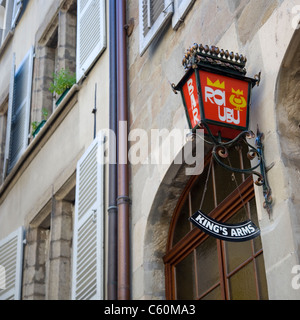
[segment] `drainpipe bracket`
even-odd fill
[[[124,28],[126,31],[128,37],[130,37],[133,31],[134,27],[134,18],[131,18],[127,24],[125,24]]]
[[[117,203],[118,205],[123,204],[130,204],[132,203],[131,199],[127,196],[121,196],[117,198]]]

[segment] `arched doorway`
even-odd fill
[[[209,154],[206,159],[203,173],[190,179],[181,195],[173,214],[168,236],[167,251],[164,257],[166,286],[166,299],[173,299],[248,299],[267,299],[268,297],[262,246],[260,237],[244,242],[226,242],[210,237],[191,225],[188,221],[189,217],[200,208],[214,218],[222,222],[237,223],[250,219],[258,225],[252,177],[246,177],[242,175],[234,174],[217,165]],[[231,161],[232,166],[241,168],[249,166],[249,161],[245,161],[246,148],[241,147],[236,149]]]
[[[295,252],[298,255],[297,260],[299,263],[300,251],[300,238],[298,234],[300,225],[300,196],[299,192],[300,184],[300,131],[300,58],[300,29],[296,29],[291,39],[282,62],[278,76],[276,86],[276,93],[275,97],[276,105],[276,113],[278,140],[280,145],[280,154],[284,167],[284,174],[286,181],[286,186],[289,186],[285,189],[286,197],[285,202],[289,205],[288,210],[291,214],[293,235],[296,249]]]

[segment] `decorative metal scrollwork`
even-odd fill
[[[210,140],[204,139],[206,143],[207,143],[213,146],[212,151],[212,155],[216,162],[224,168],[232,172],[244,174],[251,174],[257,176],[255,183],[258,186],[262,186],[265,200],[264,207],[270,215],[271,214],[272,204],[271,189],[268,182],[266,173],[275,164],[273,163],[268,167],[266,167],[263,150],[263,145],[262,141],[263,135],[257,128],[256,143],[256,147],[253,146],[246,140],[255,138],[255,134],[251,131],[244,131],[240,133],[237,137],[229,141],[225,142],[221,140],[221,137],[217,138],[213,135],[209,127],[206,122],[202,121],[198,123],[197,129],[204,128],[208,134]],[[235,168],[230,165],[224,163],[224,159],[229,159],[230,148],[237,146],[242,143],[245,143],[249,149],[247,155],[247,159],[252,160],[257,159],[257,164],[249,168]],[[191,132],[196,135],[196,128]],[[257,168],[260,168],[260,172],[256,171]]]

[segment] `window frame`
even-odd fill
[[[13,168],[21,157],[25,151],[29,143],[30,122],[31,104],[33,77],[34,53],[34,47],[32,46],[29,50],[16,70],[15,65],[15,54],[13,54],[13,61],[12,65],[11,74],[9,96],[9,100],[7,120],[7,129],[6,138],[5,155],[4,162],[3,181],[7,175]],[[11,165],[11,142],[12,124],[14,116],[13,113],[13,103],[16,92],[15,91],[15,77],[19,74],[26,63],[28,63],[28,68],[27,81],[26,95],[23,101],[24,103],[23,108],[25,108],[24,121],[24,128],[22,146],[15,158],[13,160],[13,165]],[[17,108],[20,109],[20,106]]]
[[[104,294],[104,219],[104,142],[105,136],[103,131],[100,131],[87,149],[77,163],[76,176],[75,205],[74,223],[73,232],[72,281],[71,300],[77,300],[85,299],[94,300],[104,300]],[[87,277],[90,283],[94,283],[94,291],[88,290],[85,282]],[[88,274],[88,270],[94,269],[94,273]],[[86,252],[89,248],[95,250],[92,252]],[[87,196],[87,194],[92,194],[92,196]],[[90,175],[94,172],[94,176]],[[92,246],[96,243],[96,247]]]
[[[173,0],[164,0],[164,9],[160,14],[153,24],[148,28],[150,29],[147,34],[148,35],[144,35],[143,29],[144,31],[143,16],[144,6],[146,5],[148,7],[150,3],[150,0],[139,0],[139,17],[140,25],[139,29],[140,35],[140,56],[142,56],[159,33],[168,22],[172,16],[174,11],[173,4]],[[147,7],[146,10],[148,10]]]
[[[191,198],[190,193],[199,176],[194,176],[189,181],[180,197],[174,212],[170,225],[167,244],[166,253],[163,259],[165,266],[165,281],[166,299],[171,300],[176,300],[176,266],[196,250],[209,236],[196,227],[190,226],[190,231],[186,234],[178,241],[174,243],[173,238],[179,216],[183,207],[187,200],[191,203]],[[245,179],[243,178],[241,183],[222,201],[216,205],[214,209],[209,214],[209,216],[221,222],[225,222],[232,217],[250,201],[255,199],[254,187],[252,175]],[[230,293],[228,287],[228,282],[234,271],[226,274],[225,259],[225,242],[217,239],[214,239],[217,241],[219,266],[220,272],[220,284],[223,299],[229,299]],[[252,252],[252,256],[238,267],[241,268],[254,260],[263,253],[263,249],[255,250],[254,245],[254,239],[251,240]],[[211,155],[208,155],[205,160],[205,167],[210,161]],[[192,215],[190,207],[189,211]]]
[[[23,1],[24,0],[16,0],[10,1],[6,0],[5,4],[5,8],[3,4],[5,0],[0,0],[0,6],[4,7],[4,15],[3,20],[2,31],[0,37],[0,48],[5,45],[12,34],[14,29],[15,29],[17,22],[22,12],[24,6]]]
[[[149,20],[149,5],[151,0],[139,0],[139,24],[140,22],[139,31],[139,37],[140,41],[139,46],[140,56],[142,56],[146,51],[151,44],[168,22],[172,19],[172,26],[175,31],[178,29],[187,14],[196,0],[182,0],[181,4],[178,0],[164,0],[164,10],[160,14],[153,24],[149,28],[148,34],[144,35],[144,23],[143,14],[144,10],[148,10],[148,22]],[[143,8],[146,6],[146,9]]]
[[[16,25],[16,23],[22,11],[23,5],[23,0],[14,0],[12,15],[11,20],[11,29],[14,29]]]
[[[24,242],[23,244],[24,238],[24,232],[25,232],[23,227],[19,227],[19,228],[0,241],[0,248],[4,246],[15,239],[16,245],[10,253],[10,258],[8,268],[6,271],[6,277],[8,276],[8,272],[14,267],[15,269],[13,273],[13,282],[8,283],[9,287],[4,288],[4,294],[3,291],[0,295],[0,300],[6,300],[11,298],[12,296],[14,300],[21,300],[22,279],[23,271],[23,260]],[[14,254],[14,258],[15,266],[12,265],[12,257]]]
[[[8,103],[9,98],[9,94],[7,91],[7,94],[3,100],[0,105],[0,156],[0,185],[3,183],[4,179],[4,170],[5,162],[6,142],[7,129],[8,111],[8,107],[9,101]]]
[[[82,64],[81,57],[82,59],[81,50],[81,32],[82,26],[81,22],[82,18],[92,5],[94,0],[87,0],[84,8],[81,8],[81,1],[79,0],[77,3],[77,27],[76,50],[76,81],[77,83],[84,79],[86,75],[90,70],[94,64],[96,60],[100,57],[105,50],[107,46],[106,15],[106,0],[97,0],[102,2],[99,3],[99,17],[100,15],[99,30],[96,31],[99,32],[99,40],[88,54],[83,63]],[[84,32],[88,31],[84,29]]]
[[[2,29],[3,29],[1,36],[0,43],[1,44],[0,46],[1,48],[9,37],[10,33],[10,32],[12,29],[12,19],[13,15],[14,3],[10,2],[8,4],[7,0],[6,1],[5,5],[4,10],[5,8],[3,23]],[[3,2],[5,1],[2,0],[0,3],[1,6],[3,6]]]
[[[182,0],[182,1],[179,5],[179,0],[174,0],[174,15],[172,18],[172,26],[174,30],[177,30],[183,21],[183,20],[196,0]]]

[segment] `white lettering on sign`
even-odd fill
[[[196,125],[200,120],[199,114],[199,110],[197,108],[196,100],[194,94],[194,89],[193,80],[191,79],[189,79],[187,83],[188,89],[189,94],[192,108],[193,117],[194,125]]]
[[[293,273],[291,274],[296,274],[292,279],[292,287],[295,291],[296,290],[300,289],[300,265],[294,265],[291,272]]]
[[[238,109],[235,116],[234,111],[234,110],[226,107],[226,98],[225,91],[218,89],[215,90],[210,87],[205,86],[205,102],[209,102],[208,101],[212,104],[214,104],[218,105],[218,114],[219,120],[223,121],[221,122],[233,123],[236,125],[240,124],[240,112]]]
[[[210,230],[210,231],[214,231],[215,233],[220,234],[220,233],[225,236],[228,235],[228,231],[226,227],[223,227],[218,224],[214,224],[213,222],[206,219],[205,218],[205,217],[198,215],[195,220],[199,223],[204,227]]]
[[[222,91],[218,89],[217,90],[213,90],[213,89],[209,87],[205,87],[205,101],[206,103],[208,99],[212,104],[216,104],[219,106],[226,106],[225,91]]]
[[[237,111],[237,117],[235,120],[234,111],[234,110],[226,107],[222,108],[223,110],[223,116],[221,113],[221,108],[219,105],[218,110],[218,114],[219,118],[221,121],[229,123],[233,123],[237,125],[240,123],[240,111]]]
[[[213,236],[222,240],[231,241],[244,241],[249,240],[254,238],[260,234],[260,230],[249,220],[238,224],[231,224],[221,223],[210,217],[209,217],[199,210],[188,219],[196,226],[203,231]]]

